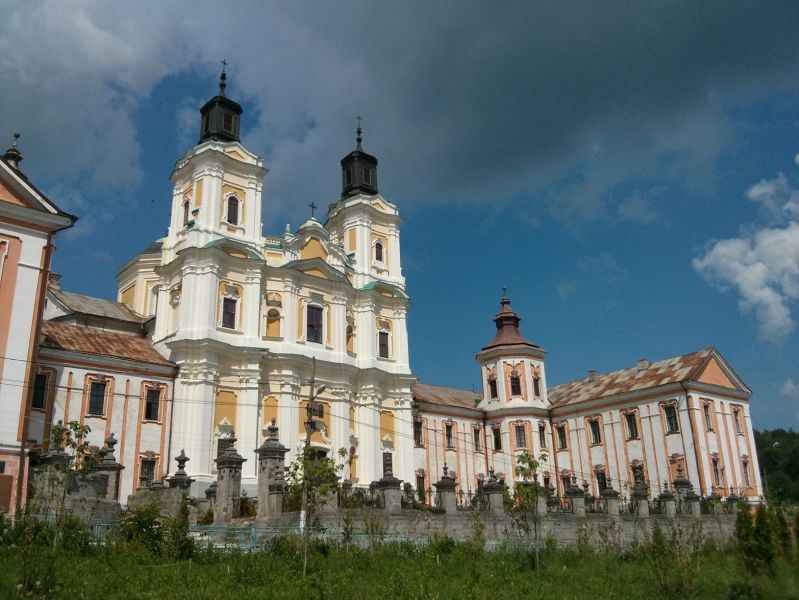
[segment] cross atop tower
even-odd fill
[[[311,213],[312,211],[311,217],[313,220],[315,214],[315,210],[318,208],[313,201],[312,203],[308,204],[308,207],[311,208]]]
[[[360,115],[357,115],[356,118],[357,123],[356,134],[357,149],[361,150],[362,136],[362,132],[361,123],[362,119]]]

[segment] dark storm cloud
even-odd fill
[[[133,108],[166,75],[201,64],[207,69],[223,55],[232,60],[231,88],[257,105],[259,120],[249,132],[246,143],[268,159],[270,206],[289,215],[312,199],[333,200],[338,186],[337,160],[352,147],[354,114],[366,117],[366,148],[381,157],[381,186],[389,196],[407,203],[451,201],[494,202],[515,198],[538,204],[563,221],[631,216],[630,211],[609,201],[615,186],[655,176],[699,186],[712,176],[713,161],[733,136],[725,111],[797,80],[799,5],[794,3],[726,4],[670,3],[512,3],[414,2],[284,3],[273,5],[256,2],[231,4],[222,19],[216,3],[138,6],[83,3],[18,3],[0,30],[3,60],[1,109],[27,119],[33,138],[55,140],[47,154],[55,172],[78,169],[102,183],[136,184],[140,150],[131,117]],[[88,89],[93,114],[92,137],[77,151],[69,151],[70,136],[85,123],[78,108]],[[69,110],[76,116],[67,125],[50,116]],[[646,188],[625,193],[646,197]],[[298,181],[298,166],[310,172]]]

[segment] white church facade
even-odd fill
[[[239,142],[241,106],[226,96],[224,72],[218,94],[202,107],[200,142],[178,161],[172,174],[171,218],[167,234],[126,263],[117,274],[117,302],[89,298],[50,287],[42,325],[27,398],[13,403],[9,386],[0,384],[0,422],[31,422],[30,444],[24,448],[9,430],[0,445],[12,442],[9,454],[44,451],[50,424],[74,419],[91,426],[90,442],[99,448],[111,434],[119,445],[117,458],[124,468],[118,493],[122,500],[139,486],[162,479],[173,469],[171,458],[184,449],[197,494],[216,479],[215,458],[233,442],[245,459],[242,481],[245,490],[255,490],[258,465],[250,453],[263,442],[265,426],[275,420],[290,462],[305,442],[309,397],[314,425],[309,441],[318,451],[332,455],[344,447],[344,475],[356,485],[365,486],[389,472],[422,492],[448,468],[462,492],[476,490],[491,471],[510,483],[516,478],[515,459],[524,450],[542,459],[541,481],[559,493],[576,481],[598,492],[611,485],[624,494],[631,485],[634,469],[643,472],[654,495],[682,472],[704,494],[762,495],[748,403],[751,393],[717,351],[710,349],[655,363],[643,361],[633,368],[552,387],[547,384],[544,349],[524,338],[507,296],[502,297],[494,339],[476,354],[484,390],[479,393],[418,383],[410,368],[407,317],[409,300],[402,271],[399,208],[377,190],[377,158],[364,151],[359,126],[354,150],[341,159],[342,191],[321,222],[313,217],[280,235],[261,234],[264,186],[269,180],[262,160]]]

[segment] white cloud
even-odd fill
[[[799,383],[788,377],[781,388],[781,394],[787,398],[795,400],[799,400]]]
[[[762,339],[775,343],[783,341],[796,326],[792,314],[792,307],[799,299],[799,223],[795,219],[799,214],[799,192],[792,187],[783,173],[779,173],[774,179],[761,181],[748,189],[746,193],[747,198],[760,204],[773,223],[769,226],[748,228],[740,237],[713,242],[704,255],[693,260],[694,269],[723,290],[732,287],[737,289],[741,311],[754,313],[759,326],[759,333]]]

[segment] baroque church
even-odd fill
[[[399,208],[378,190],[378,159],[365,151],[359,124],[355,149],[341,159],[341,192],[321,222],[314,217],[279,235],[262,235],[262,191],[267,171],[262,160],[240,143],[242,107],[226,95],[226,74],[222,72],[218,94],[200,109],[200,141],[174,165],[170,224],[165,237],[150,244],[119,269],[117,302],[66,292],[48,268],[55,232],[75,223],[30,183],[19,168],[21,157],[15,144],[0,160],[0,350],[0,437],[0,510],[12,511],[25,503],[28,466],[46,448],[51,426],[58,421],[76,421],[91,428],[89,443],[99,448],[110,443],[124,469],[115,496],[123,500],[137,489],[162,480],[174,469],[171,458],[184,450],[197,495],[217,479],[215,459],[233,444],[245,458],[241,484],[252,496],[257,483],[257,462],[251,452],[262,444],[268,424],[276,423],[290,463],[308,438],[317,452],[338,457],[352,485],[365,486],[389,473],[413,486],[424,501],[432,482],[448,471],[462,493],[477,490],[491,472],[508,483],[517,480],[516,457],[525,450],[541,460],[540,481],[556,495],[577,484],[598,493],[612,486],[624,495],[631,491],[635,473],[642,474],[654,496],[680,476],[687,476],[702,495],[762,495],[749,408],[750,391],[716,349],[710,348],[601,375],[591,370],[585,379],[548,387],[545,367],[546,351],[523,336],[518,315],[503,292],[492,339],[475,354],[482,381],[482,393],[418,383],[410,368],[406,318],[409,300],[402,271]],[[24,250],[40,262],[29,274],[21,257]],[[17,346],[17,363],[9,350],[14,335],[30,341]]]

